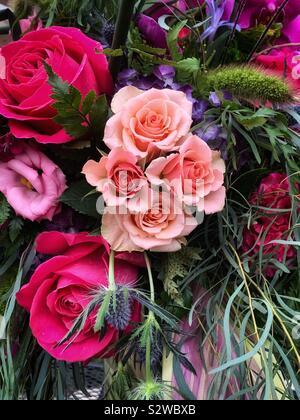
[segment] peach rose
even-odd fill
[[[222,211],[225,205],[226,194],[226,190],[224,186],[224,175],[226,170],[224,161],[221,157],[220,152],[212,151],[209,147],[203,140],[196,136],[190,135],[185,141],[180,149],[181,169],[183,184],[183,194],[184,202],[188,205],[197,207],[199,211],[203,211],[207,214],[212,214]]]
[[[144,211],[148,209],[147,201],[148,197],[148,183],[143,171],[137,164],[137,160],[136,155],[118,148],[111,151],[107,157],[104,157],[98,162],[91,160],[86,163],[82,172],[86,177],[88,183],[97,188],[98,191],[102,193],[107,206],[115,207],[116,206],[126,206],[130,211],[135,212],[140,209]]]
[[[197,136],[190,135],[184,142],[178,153],[165,157],[158,158],[152,161],[146,170],[146,174],[150,182],[154,185],[164,186],[168,189],[172,189],[177,196],[180,197],[187,206],[197,207],[198,211],[203,211],[207,214],[211,214],[219,212],[224,208],[226,195],[224,184],[225,163],[221,158],[219,152],[212,151],[206,143]]]
[[[191,233],[197,226],[197,220],[192,216],[187,215],[176,201],[174,196],[170,196],[169,192],[161,192],[153,195],[151,209],[146,212],[135,214],[114,214],[107,208],[102,220],[102,235],[109,243],[115,251],[125,250],[131,252],[149,250],[156,252],[175,252],[181,249],[182,246],[187,244],[185,237]]]
[[[132,153],[140,159],[157,156],[162,152],[166,153],[179,150],[183,137],[187,135],[192,125],[192,104],[184,93],[167,89],[162,90],[152,89],[146,92],[131,86],[122,89],[116,94],[112,102],[112,109],[115,114],[107,123],[104,138],[105,144],[111,149],[119,147]]]

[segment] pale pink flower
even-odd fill
[[[50,220],[60,211],[59,199],[66,188],[66,181],[63,173],[58,166],[57,166],[42,153],[37,149],[31,146],[25,145],[22,153],[18,154],[12,159],[7,162],[0,163],[0,190],[6,197],[9,203],[13,208],[17,214],[32,221]]]
[[[158,252],[174,252],[180,250],[182,246],[187,244],[185,237],[191,233],[197,226],[197,220],[192,216],[185,213],[183,208],[169,192],[161,192],[153,195],[151,201],[151,208],[146,212],[142,212],[138,214],[131,214],[127,212],[124,214],[116,214],[107,208],[102,220],[102,235],[108,242],[115,251],[127,251],[131,252],[148,250]]]
[[[107,157],[104,157],[98,162],[91,160],[86,163],[83,169],[83,173],[86,177],[88,183],[97,188],[97,191],[101,192],[107,205],[112,207],[117,206],[126,206],[133,212],[139,209],[148,210],[148,183],[143,171],[137,164],[137,157],[131,153],[118,148],[111,151]]]
[[[118,147],[130,152],[141,159],[158,156],[162,153],[166,153],[179,150],[183,137],[187,135],[192,125],[192,104],[184,93],[167,89],[162,90],[152,89],[146,92],[131,86],[129,86],[120,90],[115,96],[112,102],[112,109],[115,114],[108,122],[105,129],[104,142],[111,149]]]
[[[199,211],[203,211],[207,214],[212,214],[222,211],[225,205],[226,194],[226,190],[224,186],[225,163],[221,156],[220,152],[212,151],[206,143],[198,137],[191,135],[185,141],[180,149],[181,169],[183,184],[183,197],[185,204],[197,207]]]
[[[190,135],[180,148],[179,153],[171,154],[170,156],[158,158],[152,161],[146,170],[146,174],[150,182],[154,185],[163,186],[167,189],[172,189],[177,196],[180,197],[187,206],[197,207],[198,211],[203,211],[207,214],[217,213],[223,210],[225,203],[226,191],[224,185],[225,162],[222,160],[219,152],[212,151],[206,143],[198,137]]]

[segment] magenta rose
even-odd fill
[[[59,167],[53,162],[37,148],[21,143],[22,147],[14,157],[5,162],[0,163],[0,190],[5,196],[17,214],[32,221],[51,220],[61,210],[59,199],[67,187],[65,176]]]
[[[280,49],[275,49],[268,54],[263,54],[259,55],[256,59],[256,63],[272,71],[277,73],[281,77],[287,78],[291,84],[293,88],[297,91],[300,86],[300,50],[292,48],[282,48]]]
[[[112,92],[112,82],[108,67],[108,62],[104,55],[97,53],[96,49],[102,50],[101,44],[84,35],[78,28],[52,27],[51,28],[30,32],[20,40],[9,44],[2,48],[0,58],[5,67],[1,72],[0,85],[0,114],[9,119],[9,124],[13,135],[18,138],[33,138],[42,143],[65,143],[73,140],[53,119],[57,112],[52,108],[53,101],[50,96],[52,92],[44,66],[44,62],[48,63],[61,78],[76,87],[84,95],[93,90],[98,94]]]
[[[279,173],[273,173],[263,179],[258,189],[250,198],[250,203],[254,206],[259,207],[256,220],[250,227],[244,230],[244,234],[243,251],[251,256],[258,255],[262,246],[264,256],[273,256],[277,261],[291,265],[296,256],[296,250],[294,246],[279,245],[272,242],[280,240],[288,240],[290,237],[292,200],[290,194],[290,190],[289,181],[287,175]],[[269,277],[274,276],[276,269],[272,263],[265,269],[265,274]]]
[[[32,277],[29,283],[23,287],[17,296],[17,300],[20,305],[30,312],[30,326],[33,334],[42,348],[56,359],[71,362],[84,362],[96,357],[105,357],[112,354],[113,347],[119,338],[120,331],[106,322],[105,334],[94,333],[94,327],[97,311],[92,312],[88,317],[83,329],[71,342],[57,347],[58,343],[64,338],[80,315],[90,302],[93,296],[99,289],[108,287],[108,268],[110,247],[102,237],[90,236],[86,233],[72,234],[67,234],[56,232],[42,233],[37,239],[37,252],[48,255],[54,256],[38,267]],[[116,254],[115,269],[115,280],[117,285],[129,286],[133,287],[137,283],[139,268],[144,266],[144,258],[142,254],[124,254]],[[131,323],[140,322],[141,312],[140,305],[134,300],[128,301],[129,308],[127,308],[129,323],[125,333],[131,329]]]

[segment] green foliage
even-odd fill
[[[49,79],[49,83],[53,89],[53,93],[52,98],[56,101],[53,105],[57,112],[57,116],[54,118],[56,122],[64,128],[69,135],[77,139],[86,136],[91,132],[96,139],[102,138],[103,133],[108,114],[108,107],[105,95],[98,97],[94,91],[89,92],[83,100],[80,91],[63,80],[53,72],[52,68],[45,62],[45,66]]]
[[[102,27],[102,23],[99,17],[102,13],[107,19],[115,19],[118,8],[118,0],[112,0],[108,1],[104,0],[17,0],[16,9],[16,15],[20,18],[27,17],[33,13],[33,8],[36,7],[40,10],[40,16],[47,26],[51,26],[55,24],[65,26],[76,26],[92,34],[97,34]]]
[[[167,41],[170,53],[173,60],[177,62],[178,61],[182,60],[183,56],[181,51],[179,50],[178,41],[180,31],[186,26],[187,22],[187,20],[186,20],[178,22],[178,23],[168,32]]]
[[[258,68],[250,66],[243,66],[239,67],[226,67],[210,72],[204,82],[210,91],[226,91],[241,99],[258,102],[264,104],[269,101],[274,104],[282,104],[291,103],[293,100],[293,93],[289,85],[284,81],[278,77],[266,73],[262,70]],[[201,91],[203,81],[200,76],[198,86]]]
[[[11,209],[6,199],[3,194],[0,193],[0,226],[6,222],[10,216],[11,210]]]
[[[94,193],[90,186],[84,180],[73,183],[61,197],[61,202],[67,205],[72,208],[79,213],[85,215],[98,219],[101,216],[97,213],[96,204],[99,194]]]
[[[24,220],[18,217],[16,217],[10,222],[9,227],[9,236],[12,243],[14,243],[19,236],[22,232],[24,225]]]
[[[167,254],[163,262],[163,268],[162,273],[164,288],[168,295],[176,304],[180,306],[184,306],[183,298],[181,293],[179,283],[178,285],[178,280],[182,281],[188,274],[191,268],[197,261],[201,260],[200,253],[199,249],[187,247],[178,252]]]

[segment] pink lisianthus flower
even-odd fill
[[[160,90],[154,89],[147,91],[143,91],[131,86],[122,89],[116,94],[112,102],[112,109],[115,114],[107,123],[104,136],[104,142],[111,150],[115,148],[121,148],[131,153],[140,159],[144,159],[148,160],[162,153],[168,153],[179,149],[183,139],[188,133],[192,124],[192,103],[183,92],[174,91],[167,89]]]
[[[222,211],[225,205],[226,194],[226,190],[224,186],[225,162],[220,156],[220,152],[212,151],[206,143],[197,136],[190,135],[185,140],[179,151],[179,154],[173,154],[167,157],[162,157],[152,161],[146,171],[146,174],[150,182],[155,185],[166,185],[170,188],[173,188],[178,197],[180,197],[187,206],[197,207],[197,211],[203,211],[207,214],[212,214]]]
[[[102,54],[97,53],[97,48],[101,53],[102,49],[101,44],[89,38],[78,29],[69,27],[52,27],[29,32],[18,41],[10,43],[2,48],[0,54],[1,69],[0,84],[0,114],[9,120],[9,125],[12,133],[16,138],[29,139],[33,138],[41,143],[49,143],[60,144],[75,140],[67,134],[63,128],[54,121],[56,112],[52,105],[55,101],[51,98],[52,89],[48,81],[48,77],[44,67],[44,62],[50,65],[55,73],[63,79],[78,89],[84,97],[92,90],[99,94],[112,92],[113,86],[106,57]]]
[[[107,157],[103,157],[98,163],[92,160],[87,162],[83,169],[83,173],[86,177],[88,183],[98,189],[96,190],[102,193],[107,206],[113,207],[122,206],[126,206],[130,211],[135,212],[139,209],[144,211],[148,209],[147,198],[148,200],[148,183],[143,171],[137,164],[138,160],[136,156],[129,152],[117,148],[111,151]]]
[[[107,208],[102,220],[102,234],[114,250],[122,252],[125,251],[141,251],[148,250],[156,252],[174,252],[180,250],[182,246],[187,244],[186,238],[198,225],[197,220],[192,216],[186,213],[181,203],[177,201],[174,195],[164,191],[162,192],[154,192],[152,197],[150,198],[151,206],[148,211],[133,214],[126,211],[122,214],[122,208],[118,214],[114,209]]]
[[[287,175],[279,173],[273,173],[263,179],[257,191],[250,197],[250,203],[254,206],[259,207],[256,220],[249,228],[245,228],[244,233],[243,251],[250,256],[256,256],[260,251],[263,246],[263,255],[268,256],[273,256],[277,261],[291,265],[296,256],[296,248],[290,245],[272,243],[273,241],[284,240],[289,240],[290,236],[291,222],[292,200],[290,194],[290,187]],[[277,270],[271,262],[266,268],[265,273],[268,277],[273,277]]]
[[[22,152],[16,155],[8,161],[0,163],[0,190],[5,196],[17,214],[32,221],[51,220],[60,210],[59,199],[62,194],[67,188],[65,177],[61,169],[36,148],[25,144]]]
[[[86,233],[68,234],[57,232],[51,232],[38,235],[36,251],[53,257],[37,268],[28,284],[24,286],[17,295],[17,302],[30,313],[30,326],[33,334],[42,348],[56,359],[68,362],[87,362],[94,357],[111,357],[120,335],[120,331],[108,323],[103,334],[95,333],[94,328],[97,314],[96,310],[88,314],[83,330],[74,338],[65,344],[58,346],[68,333],[78,318],[87,307],[93,298],[101,289],[108,287],[108,276],[110,247],[102,237],[90,236]],[[116,254],[115,263],[115,281],[117,285],[126,287],[134,287],[137,281],[139,269],[145,265],[144,256],[140,254],[125,254]],[[141,306],[135,299],[127,310],[129,325],[122,333],[128,333],[133,327],[129,324],[141,322]]]

